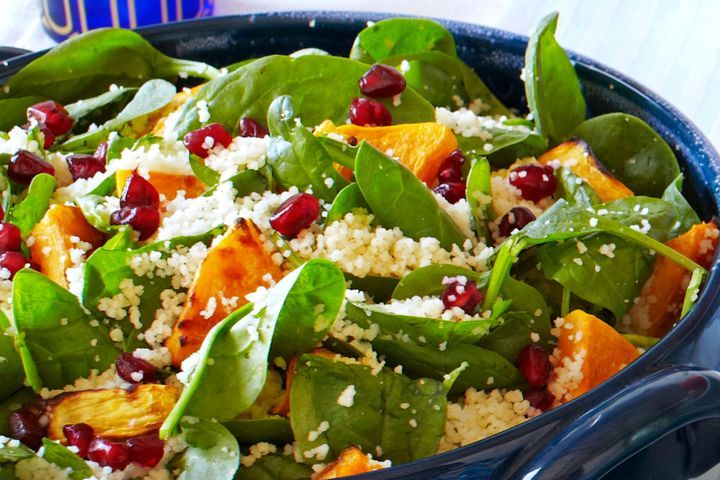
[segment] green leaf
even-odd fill
[[[268,190],[268,180],[263,174],[256,170],[244,170],[225,181],[231,182],[236,191],[236,195],[238,198],[246,196],[253,192],[262,193]],[[202,196],[211,196],[215,191],[220,183],[214,186],[205,192]]]
[[[93,471],[85,462],[82,458],[75,454],[62,444],[43,438],[42,443],[44,448],[43,457],[46,461],[54,464],[63,470],[70,468],[68,477],[73,480],[82,480],[93,477]]]
[[[658,342],[659,342],[660,338],[635,334],[622,334],[622,336],[636,347],[646,349],[646,350],[653,346]]]
[[[466,196],[468,204],[470,208],[476,231],[479,237],[487,242],[491,241],[488,225],[488,221],[493,219],[494,210],[492,206],[491,175],[491,169],[489,163],[485,157],[479,157],[474,159],[467,177],[466,186]]]
[[[593,188],[585,181],[580,177],[575,174],[567,167],[562,166],[555,171],[555,175],[558,181],[558,186],[557,195],[565,200],[570,204],[575,204],[581,207],[590,207],[601,202],[599,197]]]
[[[241,443],[251,445],[263,441],[279,445],[290,444],[293,440],[293,434],[288,418],[278,416],[265,418],[251,419],[239,418],[222,423],[235,437]]]
[[[683,196],[682,191],[683,176],[681,174],[670,183],[662,194],[662,199],[672,205],[675,209],[677,221],[673,226],[668,234],[668,238],[674,238],[686,232],[694,225],[699,224],[701,220],[693,208]]]
[[[119,352],[110,341],[108,329],[101,323],[97,322],[91,325],[92,318],[82,307],[75,296],[43,275],[30,269],[23,269],[14,276],[12,305],[14,320],[18,333],[22,334],[45,386],[49,388],[60,388],[73,383],[77,378],[87,377],[92,369],[103,371],[116,359]]]
[[[558,13],[554,12],[546,16],[540,23],[537,29],[530,39],[526,50],[524,71],[525,75],[525,89],[529,107],[539,133],[547,137],[551,146],[557,144],[570,137],[576,127],[584,121],[586,116],[586,105],[581,90],[581,86],[573,65],[563,48],[558,44],[554,36],[557,24]]]
[[[644,121],[634,116],[623,113],[610,113],[590,119],[577,126],[573,134],[588,143],[602,165],[636,194],[657,197],[662,196],[664,191],[680,174],[679,166],[672,150],[664,140]]]
[[[0,378],[2,378],[2,382],[0,382],[0,400],[3,400],[21,388],[25,379],[24,371],[21,359],[14,346],[14,338],[8,333],[3,333],[4,328],[0,328]]]
[[[306,480],[312,476],[313,471],[309,466],[297,463],[292,456],[287,456],[279,454],[265,455],[255,461],[252,466],[248,467],[241,466],[236,475],[234,480]]]
[[[303,355],[298,362],[298,366],[291,388],[291,410],[290,419],[296,441],[296,446],[304,463],[318,463],[317,459],[303,455],[310,450],[326,443],[331,450],[323,462],[331,461],[345,448],[355,445],[361,448],[363,452],[377,453],[376,447],[380,447],[383,454],[379,457],[389,459],[396,463],[403,463],[435,454],[444,429],[446,402],[446,388],[441,382],[425,378],[414,381],[385,369],[374,375],[368,367],[341,363],[313,355]],[[317,431],[322,421],[328,422],[329,427],[314,440],[309,439],[310,432]],[[351,402],[337,402],[342,393],[351,388],[355,390]]]
[[[107,233],[112,233],[117,231],[122,228],[125,229],[128,227],[110,224],[110,215],[106,208],[100,208],[107,200],[105,196],[90,194],[76,197],[74,201],[89,224],[98,230]]]
[[[35,456],[35,452],[31,449],[22,444],[17,447],[10,447],[4,444],[0,449],[0,464],[7,462],[15,463],[19,461],[27,458],[31,458]]]
[[[174,78],[180,74],[209,79],[218,75],[218,71],[205,63],[171,58],[159,52],[138,34],[130,30],[108,28],[94,30],[65,41],[26,66],[6,82],[4,91],[0,94],[0,98],[15,98],[27,95],[39,96],[67,104],[81,98],[102,93],[113,83],[128,87],[137,86],[152,78]]]
[[[84,131],[92,123],[100,124],[105,122],[112,113],[112,117],[119,112],[117,111],[124,106],[129,93],[135,92],[138,88],[130,88],[122,86],[102,93],[94,97],[81,99],[76,102],[65,106],[66,109],[75,122],[73,126],[73,131]]]
[[[211,421],[193,417],[186,417],[181,422],[181,427],[184,440],[188,446],[173,463],[172,467],[182,470],[177,480],[232,480],[239,466],[240,456],[240,451],[238,443],[231,433],[222,425]]]
[[[400,163],[388,157],[366,142],[362,142],[357,154],[355,172],[358,186],[380,224],[388,228],[398,227],[405,235],[416,240],[425,237],[437,238],[443,248],[450,250],[453,244],[462,245],[466,239],[464,234],[443,209],[439,205],[433,194],[413,173]]]
[[[16,205],[7,213],[5,221],[15,224],[21,231],[23,238],[27,238],[30,234],[37,222],[41,220],[48,208],[50,198],[55,188],[56,183],[54,177],[50,175],[42,173],[35,176],[31,182],[26,197],[20,203]]]
[[[392,294],[392,298],[399,300],[406,299],[415,296],[430,296],[439,295],[443,293],[447,286],[442,283],[444,278],[449,277],[464,276],[469,279],[475,281],[477,286],[481,289],[485,287],[487,283],[489,274],[486,272],[478,272],[458,266],[447,264],[433,264],[418,268],[406,274],[400,281]]]
[[[201,158],[191,154],[189,158],[189,163],[194,175],[208,187],[213,187],[219,182],[221,174],[206,166],[204,162]]]
[[[397,278],[368,275],[364,277],[358,277],[351,274],[345,273],[345,279],[349,283],[351,288],[365,292],[368,295],[376,302],[384,302],[390,299],[393,291],[396,287],[399,281]]]
[[[234,130],[240,117],[265,118],[272,100],[283,95],[291,96],[295,104],[296,114],[303,124],[314,127],[327,118],[340,125],[348,118],[348,106],[353,98],[360,96],[358,81],[367,70],[367,65],[340,57],[311,55],[296,58],[274,55],[255,60],[209,82],[199,90],[196,96],[185,104],[173,129],[178,137],[201,126],[198,117],[198,102],[206,102],[210,117],[208,122],[219,122],[229,129]],[[406,123],[434,121],[435,115],[433,107],[412,89],[406,89],[402,95],[402,103],[395,107],[390,99],[382,100],[392,113],[394,123]]]
[[[692,273],[691,277],[686,290],[681,313],[681,318],[685,316],[692,308],[697,300],[704,276],[704,271],[695,269]]]
[[[325,221],[325,225],[328,225],[335,221],[343,219],[346,214],[354,212],[358,209],[362,209],[366,213],[372,213],[370,207],[364,197],[357,183],[354,182],[349,184],[338,193],[332,204]]]
[[[27,121],[26,112],[27,108],[35,104],[42,102],[46,98],[35,96],[24,96],[24,97],[0,99],[0,131],[9,131],[15,126],[23,125]]]
[[[346,168],[352,170],[355,166],[355,160],[358,148],[358,146],[352,146],[342,141],[330,137],[322,136],[317,137],[317,138],[330,156],[333,162]]]
[[[466,155],[473,154],[477,156],[485,156],[489,161],[491,165],[497,168],[505,168],[511,165],[519,158],[537,155],[546,151],[548,147],[547,142],[544,137],[528,130],[512,129],[488,128],[486,132],[493,136],[488,140],[478,137],[467,137],[460,135],[456,135],[458,146]]]

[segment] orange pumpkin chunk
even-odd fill
[[[205,190],[205,186],[198,178],[193,175],[188,175],[172,174],[161,172],[149,172],[147,179],[159,193],[165,196],[166,201],[173,200],[177,195],[178,191],[183,190],[185,193],[185,198],[195,198],[203,194]],[[125,185],[132,172],[131,170],[116,170],[116,188],[119,196],[121,195]]]
[[[372,462],[358,447],[354,446],[343,450],[335,461],[329,464],[322,470],[316,473],[312,476],[312,480],[327,480],[356,475],[385,468],[377,462]]]
[[[282,269],[275,264],[260,237],[260,232],[251,221],[243,220],[222,238],[218,244],[212,247],[195,276],[189,290],[182,311],[170,337],[166,340],[166,345],[170,351],[173,365],[179,367],[183,360],[199,349],[203,340],[211,328],[235,310],[246,303],[245,295],[251,293],[266,282],[268,273],[274,280],[279,280],[283,275]]]
[[[324,121],[316,130],[315,135],[339,134],[346,138],[354,137],[359,141],[364,140],[380,150],[400,159],[400,162],[410,169],[419,179],[429,185],[434,184],[439,170],[447,156],[454,150],[458,148],[457,142],[452,130],[442,124],[431,122],[412,124],[404,124],[381,127],[365,127],[349,124],[336,126],[329,121]]]
[[[597,317],[580,310],[576,310],[566,315],[559,329],[558,345],[552,357],[553,369],[548,386],[550,391],[561,404],[585,393],[606,380],[637,358],[639,352],[634,346],[612,327]]]
[[[566,166],[574,173],[586,181],[597,194],[602,202],[606,202],[635,195],[630,189],[608,171],[604,167],[594,155],[587,144],[581,140],[570,140],[559,145],[543,154],[538,160],[541,164],[546,165],[558,159],[561,165]]]

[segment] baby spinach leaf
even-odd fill
[[[686,290],[681,313],[681,318],[685,316],[692,308],[697,300],[704,276],[704,271],[695,269],[692,273]]]
[[[317,138],[335,163],[351,170],[354,169],[357,151],[359,147],[349,145],[343,141],[337,140],[330,137],[322,136],[317,137]]]
[[[110,220],[110,215],[107,210],[99,207],[106,202],[106,197],[92,194],[75,197],[74,201],[89,224],[98,230],[108,233],[114,232],[119,230],[122,227],[118,225],[111,225]]]
[[[10,447],[4,444],[0,451],[0,463],[4,463],[8,462],[15,463],[19,461],[27,458],[31,458],[35,456],[35,452],[31,449],[22,444],[17,447]]]
[[[400,281],[392,294],[393,299],[401,300],[415,296],[429,296],[440,295],[445,290],[447,286],[443,284],[443,279],[452,277],[463,276],[476,282],[476,284],[480,289],[484,288],[487,283],[489,274],[486,272],[480,272],[449,264],[431,264],[417,269],[406,274]]]
[[[109,85],[137,86],[152,78],[174,78],[181,74],[208,79],[219,75],[216,69],[204,63],[168,57],[157,50],[138,34],[130,30],[108,28],[95,30],[73,38],[60,44],[26,66],[6,82],[4,91],[0,95],[0,99],[36,95],[66,104],[89,95],[96,95],[108,90]]]
[[[68,477],[73,480],[82,480],[93,477],[93,470],[87,465],[83,459],[63,445],[50,440],[46,438],[42,438],[42,444],[44,448],[43,454],[43,458],[47,461],[58,466],[61,470],[70,469]]]
[[[680,174],[679,166],[672,150],[663,139],[647,124],[639,118],[625,113],[610,113],[587,120],[577,126],[573,134],[588,143],[600,162],[615,176],[637,195],[646,195],[652,197],[660,197],[664,191]]]
[[[61,388],[74,382],[77,378],[86,377],[93,368],[103,371],[116,359],[119,352],[110,341],[108,329],[101,323],[95,321],[82,307],[75,296],[40,273],[25,268],[16,274],[13,283],[13,317],[18,333],[22,333],[44,385],[50,388]]]
[[[349,184],[338,193],[332,204],[325,221],[325,226],[333,222],[344,218],[346,214],[351,213],[358,209],[362,209],[368,213],[373,213],[364,197],[357,183],[354,182]]]
[[[265,176],[257,170],[244,170],[230,178],[226,181],[231,182],[236,192],[236,197],[244,197],[254,192],[261,193],[268,189],[268,182]],[[203,194],[203,196],[211,196],[215,191],[219,183],[218,183]]]
[[[8,212],[5,221],[15,224],[21,231],[23,238],[27,238],[30,234],[37,222],[41,220],[48,208],[50,198],[55,188],[56,183],[54,177],[44,173],[35,176],[32,180],[29,187],[25,198]]]
[[[406,235],[416,240],[425,237],[437,238],[442,247],[449,250],[453,244],[462,245],[466,239],[464,234],[443,209],[439,205],[433,194],[413,173],[400,163],[388,157],[364,141],[359,148],[356,160],[355,174],[359,188],[380,224],[388,228],[398,227]]]
[[[441,380],[464,362],[468,362],[468,367],[461,372],[450,390],[450,394],[461,394],[471,387],[478,389],[515,388],[524,385],[524,380],[521,374],[509,361],[499,354],[471,344],[461,343],[448,343],[442,351],[435,345],[418,345],[412,342],[400,342],[388,340],[375,340],[372,347],[380,354],[384,355],[386,361],[390,366],[402,365],[403,373],[413,378],[429,377]]]
[[[172,130],[178,137],[201,126],[198,117],[198,102],[206,102],[210,117],[209,122],[221,122],[226,128],[234,130],[240,117],[264,118],[272,101],[282,95],[290,95],[294,101],[297,115],[305,125],[314,126],[328,118],[336,123],[344,123],[348,114],[348,106],[353,98],[360,96],[358,80],[367,70],[367,65],[340,57],[311,55],[296,58],[274,55],[255,60],[209,82],[199,90],[196,96],[185,104]],[[389,99],[382,101],[390,109],[395,124],[429,121],[434,121],[435,115],[433,107],[412,89],[406,89],[402,95],[402,103],[395,107]]]
[[[111,196],[116,190],[116,175],[114,172],[105,178],[93,189],[88,193],[91,195],[107,196]]]
[[[440,382],[425,378],[414,381],[383,368],[375,376],[367,366],[350,365],[313,355],[303,355],[298,362],[298,366],[291,388],[291,411],[290,418],[298,450],[304,463],[318,463],[311,449],[327,444],[331,450],[323,461],[329,461],[337,457],[342,450],[353,445],[359,446],[364,452],[375,452],[382,451],[381,458],[387,458],[396,463],[403,463],[428,456],[436,453],[438,442],[444,430],[447,388]],[[309,439],[310,432],[317,431],[322,421],[328,422],[329,427],[314,440]],[[345,391],[355,393],[343,402],[337,402]]]
[[[647,336],[636,334],[622,334],[622,336],[636,347],[646,349],[646,350],[653,346],[658,342],[659,342],[660,338],[656,337]]]
[[[0,131],[6,132],[10,130],[15,126],[23,125],[27,121],[26,114],[27,108],[35,104],[42,102],[46,98],[35,96],[24,96],[16,98],[6,98],[0,100]]]
[[[0,378],[2,378],[2,382],[0,382],[0,400],[5,399],[23,386],[25,378],[22,362],[20,357],[14,346],[14,340],[12,336],[7,333],[0,332]]]
[[[453,57],[457,56],[455,42],[453,36],[445,27],[431,20],[412,18],[394,18],[380,21],[363,29],[355,39],[350,55],[351,59],[367,63],[381,63],[389,57],[420,52],[437,51]]]
[[[91,124],[99,125],[104,123],[109,119],[117,115],[131,97],[133,93],[137,91],[137,88],[117,87],[94,97],[82,99],[65,106],[70,115],[74,119],[73,132],[82,132],[87,131]]]
[[[263,441],[278,445],[289,444],[293,442],[293,434],[288,418],[278,416],[265,418],[253,419],[238,418],[222,423],[235,437],[240,443],[247,444],[254,444]]]
[[[586,116],[586,104],[582,94],[580,82],[576,74],[573,64],[563,49],[554,38],[559,13],[555,12],[546,16],[540,23],[537,29],[530,39],[526,50],[524,71],[526,97],[538,131],[548,138],[550,145],[556,145],[569,137],[578,125],[584,121]]]
[[[399,280],[397,278],[368,275],[364,277],[359,277],[346,273],[344,273],[346,281],[350,283],[350,288],[361,290],[370,296],[376,302],[384,302],[390,299],[393,291],[397,285]]]
[[[279,454],[269,454],[258,459],[249,467],[241,466],[236,475],[234,480],[306,480],[312,476],[313,470],[309,466],[297,463],[292,456],[287,456]]]
[[[487,159],[483,157],[477,157],[473,162],[467,177],[466,188],[466,196],[478,236],[488,242],[491,240],[488,226],[488,221],[493,219],[492,197],[491,184],[491,172],[490,165]]]
[[[471,152],[478,156],[485,156],[489,161],[491,165],[497,168],[507,168],[519,158],[534,156],[546,151],[548,147],[547,142],[544,137],[531,131],[515,129],[488,128],[486,131],[493,136],[488,140],[478,137],[468,137],[461,135],[456,135],[459,148],[467,154]]]
[[[683,196],[682,191],[683,176],[681,174],[672,181],[663,192],[662,199],[670,204],[674,207],[676,213],[677,223],[673,225],[668,235],[668,238],[674,238],[686,232],[694,225],[699,224],[701,220],[693,208]]]
[[[182,470],[177,480],[232,480],[239,466],[240,456],[240,451],[238,443],[231,433],[222,425],[218,423],[194,417],[182,418],[181,427],[184,440],[189,447],[181,453],[179,458],[173,461],[173,467]]]
[[[221,174],[206,166],[203,160],[196,156],[191,154],[189,158],[190,166],[195,176],[208,187],[214,187],[219,181]]]
[[[558,181],[558,188],[557,195],[565,200],[570,204],[576,204],[582,207],[590,207],[600,202],[598,195],[592,187],[580,177],[573,173],[569,168],[563,166],[555,170],[555,175]]]
[[[649,236],[659,241],[663,242],[671,238],[670,233],[680,219],[679,214],[674,205],[660,199],[641,196],[631,196],[605,203],[596,207],[598,211],[602,212],[604,217],[615,220],[638,229],[646,229]]]

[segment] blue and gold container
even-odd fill
[[[41,0],[42,8],[42,19],[44,27],[55,40],[62,41],[73,35],[97,28],[113,26],[118,27],[133,28],[145,25],[163,23],[179,20],[203,17],[212,15],[215,0]]]

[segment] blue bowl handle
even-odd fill
[[[526,480],[597,479],[629,457],[668,433],[695,421],[720,416],[720,372],[699,369],[687,366],[674,366],[658,371],[633,383],[571,422],[560,434],[548,442],[518,470],[511,477]]]

